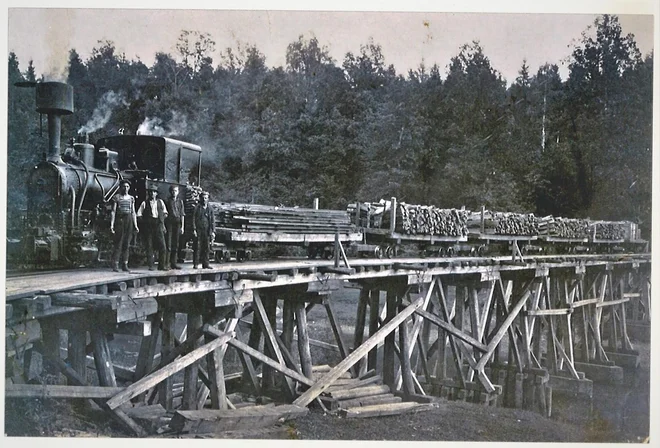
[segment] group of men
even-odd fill
[[[169,197],[164,201],[158,197],[158,188],[152,184],[147,190],[147,197],[135,212],[135,199],[129,192],[131,184],[128,180],[121,180],[119,191],[113,198],[110,229],[114,236],[113,271],[128,271],[129,246],[135,232],[140,232],[146,253],[149,270],[154,270],[155,250],[158,254],[158,270],[182,269],[177,263],[181,236],[184,234],[185,212],[183,200],[179,196],[179,186],[171,185],[169,189]],[[193,214],[192,221],[193,236],[195,241],[193,265],[195,270],[201,262],[202,268],[211,269],[209,260],[210,246],[214,238],[215,224],[213,211],[209,204],[209,192],[203,192]],[[138,217],[141,223],[138,227]]]

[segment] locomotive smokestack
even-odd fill
[[[36,84],[36,98],[37,112],[47,114],[48,118],[48,144],[47,161],[57,163],[61,162],[60,150],[61,130],[61,116],[72,114],[74,110],[73,101],[73,87],[67,84],[58,82],[43,82]]]

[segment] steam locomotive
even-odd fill
[[[196,145],[164,137],[145,135],[118,135],[98,140],[95,145],[90,144],[86,136],[80,136],[61,151],[61,117],[73,113],[73,88],[67,84],[55,82],[41,82],[26,85],[36,89],[37,112],[48,115],[48,149],[45,160],[37,164],[29,174],[27,185],[28,202],[24,225],[25,232],[22,243],[24,258],[38,265],[68,265],[92,262],[99,259],[100,252],[110,244],[109,231],[110,200],[118,190],[123,178],[131,181],[131,193],[139,204],[147,197],[146,190],[154,184],[164,198],[171,184],[184,188],[188,185],[198,185],[201,174],[201,148]]]
[[[73,114],[73,87],[57,82],[21,83],[36,90],[36,111],[48,116],[48,148],[45,159],[34,167],[28,178],[28,200],[19,253],[30,266],[82,265],[100,261],[110,248],[109,217],[111,199],[118,190],[121,180],[128,179],[131,183],[131,193],[139,205],[147,196],[147,189],[155,185],[161,197],[166,197],[170,185],[178,185],[185,196],[187,214],[192,212],[196,199],[190,192],[200,192],[202,150],[199,146],[170,138],[147,135],[120,135],[99,139],[93,146],[84,134],[68,144],[64,151],[60,149],[62,116]],[[244,204],[212,203],[220,222],[213,247],[216,260],[250,259],[251,247],[272,243],[292,244],[306,247],[308,257],[332,257],[337,241],[351,247],[359,254],[380,257],[394,257],[407,242],[424,246],[423,251],[439,256],[448,256],[464,254],[481,255],[486,254],[485,248],[504,244],[515,247],[523,240],[525,250],[560,243],[561,250],[572,251],[579,247],[589,248],[590,243],[604,243],[611,251],[615,243],[629,251],[642,247],[636,227],[631,223],[625,224],[629,230],[623,240],[597,241],[595,237],[572,240],[540,235],[525,238],[488,234],[483,231],[444,236],[406,233],[395,226],[397,210],[403,211],[395,203],[390,207],[391,217],[375,225],[371,210],[366,217],[360,214],[360,203],[345,211],[309,209],[277,208],[277,214],[272,214],[274,208]],[[229,219],[223,220],[222,216],[229,215],[243,224],[252,218],[257,215],[255,227],[233,226]],[[184,247],[193,238],[188,227],[183,238]]]

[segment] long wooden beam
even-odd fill
[[[20,397],[25,398],[29,397],[44,398],[87,398],[91,399],[98,398],[109,398],[124,390],[124,388],[120,387],[88,386],[43,385],[23,384],[5,384],[5,397]]]
[[[357,348],[347,357],[325,375],[309,389],[296,399],[293,404],[301,406],[306,406],[327,389],[338,378],[347,371],[373,348],[395,330],[400,324],[417,310],[424,303],[424,297],[420,297],[380,328],[374,335],[369,337],[361,346]]]
[[[234,337],[233,333],[227,333],[222,336],[192,351],[186,355],[176,360],[127,387],[125,390],[111,398],[106,404],[111,409],[115,409],[127,401],[143,392],[144,392],[158,384],[166,378],[170,377],[184,368],[192,364],[214,350],[221,347]]]
[[[228,341],[228,344],[248,355],[256,359],[289,377],[306,385],[310,386],[314,384],[313,380],[312,380],[276,361],[266,356],[257,350],[242,342],[237,339],[233,338]],[[206,330],[207,333],[217,337],[221,338],[226,334],[212,327],[208,327]]]

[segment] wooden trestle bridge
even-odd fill
[[[63,271],[10,276],[6,280],[6,353],[8,357],[6,396],[42,396],[92,399],[139,435],[149,434],[130,410],[157,403],[170,412],[177,411],[181,429],[242,410],[228,399],[226,383],[236,377],[257,396],[278,390],[289,414],[313,404],[333,410],[333,400],[350,399],[353,406],[371,404],[374,415],[395,412],[396,406],[379,404],[378,399],[359,399],[358,389],[401,397],[400,409],[411,403],[428,403],[433,395],[485,404],[533,409],[550,415],[553,389],[591,396],[592,381],[623,381],[622,367],[636,366],[639,360],[629,334],[650,329],[650,285],[651,259],[649,254],[539,256],[520,261],[510,257],[457,258],[345,259],[341,267],[331,260],[280,260],[220,264],[209,270],[145,271],[118,273],[96,270]],[[318,367],[311,355],[307,313],[315,304],[325,307],[342,361],[331,367]],[[347,287],[360,289],[353,335],[343,331],[335,313],[332,294]],[[141,339],[138,361],[132,370],[113,364],[108,341],[116,334],[129,334]],[[45,359],[44,368],[66,380],[66,384],[43,385],[25,384],[35,350]],[[243,372],[226,373],[222,361],[227,350],[236,350]],[[174,334],[175,314],[186,313],[187,325],[183,335]],[[87,381],[88,356],[92,357],[99,383]],[[181,386],[174,383],[174,375],[183,370],[183,398],[175,399]],[[238,321],[252,321],[248,334],[241,334]],[[60,349],[61,334],[68,332],[66,351]],[[281,311],[281,328],[277,324],[278,307]]]

